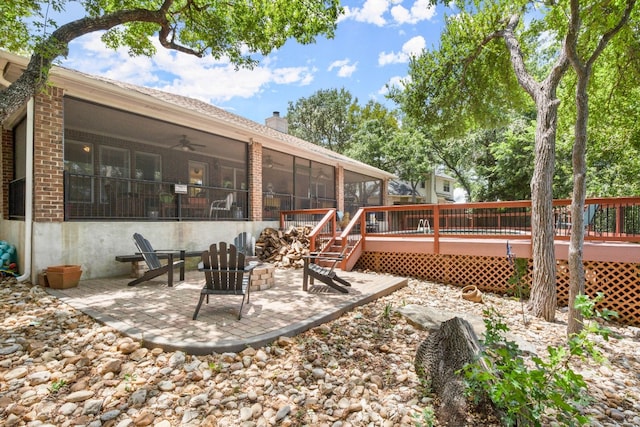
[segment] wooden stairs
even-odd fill
[[[355,265],[362,251],[357,249],[359,245],[352,244],[347,239],[344,248],[342,244],[342,237],[337,236],[335,240],[320,253],[342,254],[344,258],[338,265],[341,270],[346,271],[351,271]],[[318,264],[324,266],[328,266],[330,262],[322,261],[318,261]]]

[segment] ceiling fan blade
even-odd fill
[[[264,160],[263,164],[270,168],[271,168],[274,166],[285,166],[284,164],[274,161],[272,157],[270,156],[266,156]]]
[[[182,135],[182,136],[178,142],[178,143],[170,147],[171,149],[178,148],[184,151],[196,151],[195,147],[205,147],[205,145],[201,144],[193,143],[188,139],[186,135]]]

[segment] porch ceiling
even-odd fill
[[[233,158],[229,144],[222,144],[222,137],[194,129],[182,127],[168,122],[153,119],[132,113],[114,109],[66,97],[65,104],[65,127],[147,144],[169,149],[177,145],[184,135],[192,143],[204,146],[195,146],[195,152],[202,155],[223,158]],[[180,147],[174,148],[181,151]]]

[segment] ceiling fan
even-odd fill
[[[273,161],[272,157],[270,155],[266,155],[263,164],[268,168],[273,168],[274,165],[279,166],[284,166],[284,164]]]
[[[192,143],[184,134],[177,144],[171,147],[172,148],[179,148],[184,151],[195,151],[195,147],[205,147],[205,145],[201,144]]]
[[[320,169],[317,174],[314,178],[317,180],[323,180],[329,178],[325,173],[323,169]]]

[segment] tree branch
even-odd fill
[[[204,53],[176,44],[169,36],[176,31],[172,26],[170,9],[176,0],[165,0],[157,10],[138,9],[122,10],[96,17],[84,17],[61,26],[48,37],[37,45],[23,74],[4,92],[0,106],[0,123],[4,123],[8,116],[21,107],[27,100],[38,92],[45,86],[49,72],[54,60],[60,56],[66,56],[68,52],[68,44],[73,40],[84,35],[98,31],[108,30],[125,23],[141,22],[154,23],[160,27],[159,36],[161,45],[166,48],[201,57]]]
[[[597,46],[591,56],[587,61],[587,66],[590,68],[604,49],[608,43],[622,28],[629,21],[630,15],[635,5],[635,0],[628,0],[627,5],[623,14],[617,24],[608,31],[604,33]],[[575,0],[572,0],[572,4]]]
[[[502,31],[504,30],[500,30],[486,36],[478,45],[471,55],[463,59],[463,71],[460,77],[460,81],[464,81],[465,76],[469,65],[475,61],[478,58],[485,47],[490,42],[503,36]]]
[[[631,13],[635,5],[635,0],[628,0],[624,12],[616,24],[602,35],[596,47],[589,58],[584,63],[581,59],[577,51],[578,39],[578,34],[581,26],[580,13],[580,2],[577,0],[571,0],[570,4],[571,16],[570,25],[565,42],[565,46],[568,57],[577,73],[581,75],[586,75],[594,63],[610,41],[623,27],[628,22]]]
[[[519,83],[531,97],[535,99],[537,91],[539,85],[526,69],[525,63],[520,45],[515,35],[515,31],[520,19],[520,15],[515,13],[510,16],[507,24],[505,28],[502,32],[503,39],[509,52],[516,77]]]

